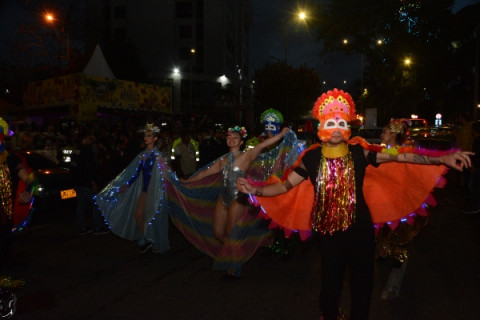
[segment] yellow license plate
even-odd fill
[[[65,199],[74,198],[76,197],[76,193],[74,189],[69,189],[67,190],[62,190],[61,193],[61,199]]]

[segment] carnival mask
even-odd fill
[[[350,95],[342,90],[335,89],[322,94],[315,103],[312,112],[313,116],[318,119],[320,123],[317,134],[321,141],[325,142],[331,139],[334,132],[336,131],[340,132],[346,141],[350,136],[351,132],[348,126],[348,122],[355,116],[355,105]]]
[[[279,111],[272,108],[270,108],[263,112],[261,116],[261,120],[264,125],[264,134],[268,136],[268,132],[270,132],[274,135],[276,135],[280,132],[281,126],[283,122],[283,116]]]

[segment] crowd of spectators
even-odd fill
[[[68,167],[69,163],[64,161],[64,150],[75,150],[80,144],[79,138],[85,134],[90,135],[93,140],[92,147],[96,157],[98,171],[97,175],[99,187],[104,186],[127,166],[140,151],[144,150],[143,134],[139,131],[144,127],[146,122],[155,122],[154,120],[148,121],[137,121],[130,119],[113,123],[100,119],[94,122],[86,123],[78,123],[72,120],[68,120],[42,125],[35,123],[23,123],[12,126],[13,135],[9,139],[9,144],[13,149],[28,150],[34,150],[46,156],[58,164]],[[173,143],[185,133],[190,134],[192,139],[196,141],[200,154],[200,158],[197,164],[197,169],[211,161],[216,157],[228,152],[225,142],[225,135],[224,128],[209,124],[205,124],[198,127],[194,124],[185,126],[184,123],[174,122],[167,125],[156,124],[162,127],[157,146],[169,163],[174,171],[177,162],[171,160]]]

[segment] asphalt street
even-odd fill
[[[319,319],[318,306],[320,257],[313,242],[298,243],[294,257],[285,261],[264,247],[244,267],[242,278],[232,281],[224,281],[222,272],[212,271],[212,260],[192,247],[172,225],[170,232],[172,249],[164,254],[138,253],[135,243],[120,238],[112,234],[77,236],[74,215],[72,210],[61,212],[59,218],[32,226],[14,239],[15,265],[6,270],[12,278],[25,280],[26,286],[16,291],[18,298],[16,315],[12,318],[19,320],[90,319],[226,319]],[[375,283],[370,320],[439,320],[480,319],[480,214],[463,214],[458,211],[466,202],[455,187],[453,175],[449,174],[449,183],[446,188],[434,192],[439,205],[433,209],[428,223],[409,245],[409,259],[399,296],[392,300],[384,300],[381,296],[392,265],[390,260],[378,259],[376,264]],[[342,304],[348,307],[348,285],[345,286]]]

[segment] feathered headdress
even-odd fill
[[[6,159],[6,152],[4,152],[6,148],[4,141],[5,136],[8,135],[9,128],[7,123],[2,119],[4,118],[0,118],[0,154],[2,154],[0,161],[2,164]]]
[[[160,128],[153,123],[147,123],[145,126],[140,132],[145,132],[150,131],[156,134],[159,134],[160,132]]]
[[[391,119],[390,123],[388,126],[390,129],[392,133],[400,134],[404,134],[405,132],[405,128],[404,124],[405,120],[403,119]]]
[[[4,121],[3,118],[0,117],[0,142],[2,142],[3,141],[5,136],[8,135],[9,130],[9,126],[8,126],[7,122]]]
[[[278,110],[272,108],[265,110],[261,115],[261,123],[269,122],[274,123],[278,123],[282,124],[283,122],[283,116]]]
[[[349,93],[344,92],[343,90],[339,90],[335,88],[335,89],[322,94],[317,100],[314,105],[312,112],[313,116],[323,123],[326,119],[335,119],[337,120],[341,118],[346,120],[347,122],[355,118],[355,105],[352,98]]]

